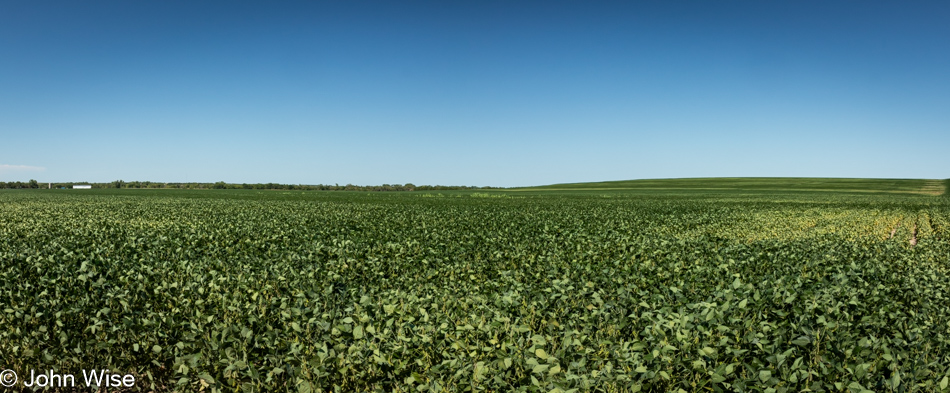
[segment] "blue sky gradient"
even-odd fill
[[[950,164],[950,3],[942,1],[909,3],[857,1],[523,2],[196,2],[0,1],[0,181],[22,180],[57,181],[273,182],[299,184],[424,184],[514,186],[645,178],[768,176],[904,178],[949,178]]]

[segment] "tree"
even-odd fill
[[[30,179],[29,182],[29,188],[34,189],[38,189],[39,187],[39,186],[38,182],[34,179]]]

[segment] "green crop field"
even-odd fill
[[[0,190],[0,367],[17,372],[22,380],[34,369],[77,374],[92,367],[136,376],[135,387],[108,391],[322,392],[636,392],[800,392],[933,392],[950,390],[950,202],[939,181],[700,179],[480,192],[467,191],[375,193],[230,190]]]
[[[843,178],[689,178],[685,179],[657,179],[613,181],[590,183],[573,183],[524,188],[519,190],[573,191],[578,190],[603,190],[642,191],[657,190],[664,192],[675,191],[686,191],[761,192],[827,192],[850,193],[892,193],[934,195],[942,195],[950,185],[950,181],[915,179],[865,179]]]

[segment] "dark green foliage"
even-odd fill
[[[273,391],[656,391],[942,391],[950,374],[950,202],[943,198],[918,196],[804,196],[788,195],[719,197],[627,195],[399,194],[209,191],[204,192],[95,190],[91,192],[0,192],[0,359],[4,367],[16,370],[49,368],[70,373],[93,366],[140,375],[145,390]],[[911,247],[912,226],[920,242]]]
[[[296,190],[319,191],[438,191],[451,190],[470,190],[493,189],[498,187],[426,185],[417,186],[411,183],[403,184],[365,185],[360,186],[351,184],[343,185],[326,185],[320,184],[312,185],[271,183],[239,184],[220,181],[212,183],[190,183],[138,181],[126,182],[122,180],[118,180],[108,183],[68,182],[51,183],[46,186],[41,187],[37,181],[31,179],[28,183],[18,182],[0,182],[0,189],[41,188],[71,189],[75,185],[90,185],[95,189],[122,189],[126,188],[137,189],[221,189],[244,190]]]

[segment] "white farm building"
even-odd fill
[[[93,187],[90,185],[73,185],[72,188],[75,189],[90,189]]]

